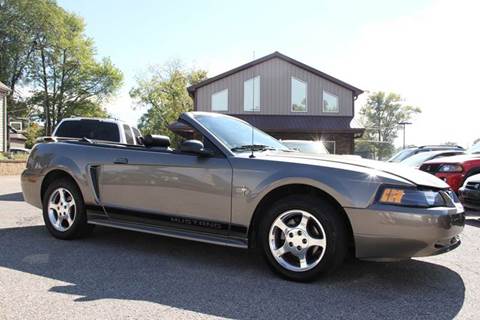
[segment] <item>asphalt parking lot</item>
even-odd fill
[[[23,201],[18,177],[0,177],[0,319],[141,319],[145,318],[166,319],[202,318],[275,319],[291,318],[314,319],[331,318],[354,319],[480,319],[480,220],[470,216],[462,238],[463,244],[452,252],[443,255],[394,263],[349,262],[330,277],[308,284],[295,283],[280,279],[271,273],[262,260],[243,250],[223,247],[105,228],[97,228],[90,238],[73,241],[59,241],[48,235],[43,225],[40,210],[30,206]]]

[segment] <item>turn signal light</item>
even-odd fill
[[[399,189],[386,188],[384,190],[380,200],[381,202],[386,203],[401,204],[405,193],[403,190]]]

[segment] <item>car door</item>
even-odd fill
[[[196,155],[164,150],[163,151],[143,149],[138,147],[133,147],[120,151],[112,163],[102,165],[100,169],[99,184],[101,201],[109,217],[144,224],[193,229],[204,232],[227,233],[230,222],[232,167],[225,156],[217,154],[211,157],[200,157]]]

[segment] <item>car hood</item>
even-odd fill
[[[338,166],[344,165],[348,165],[348,170],[352,170],[365,171],[365,169],[380,171],[408,181],[416,185],[443,189],[449,187],[444,181],[428,173],[415,169],[398,164],[359,158],[337,157],[338,158],[327,157],[320,155],[316,155],[297,153],[275,152],[270,152],[260,153],[262,158],[280,161],[321,166],[323,164],[333,165],[338,164]]]
[[[466,161],[473,160],[480,160],[480,154],[469,154],[465,155],[462,155],[446,157],[438,158],[431,160],[425,162],[424,164],[428,164],[449,163],[462,163]]]

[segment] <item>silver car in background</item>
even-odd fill
[[[39,144],[33,149],[21,178],[24,197],[27,202],[43,210],[43,216],[48,232],[60,239],[72,239],[87,235],[94,225],[99,225],[256,250],[265,257],[272,269],[289,280],[306,281],[333,270],[349,255],[368,260],[394,260],[445,253],[460,245],[459,235],[464,228],[464,210],[456,196],[443,181],[429,174],[397,165],[361,159],[329,158],[291,151],[274,138],[236,118],[216,113],[187,112],[169,127],[177,136],[175,145],[171,145],[169,137],[147,135],[143,139],[144,145],[131,145],[87,139]]]

